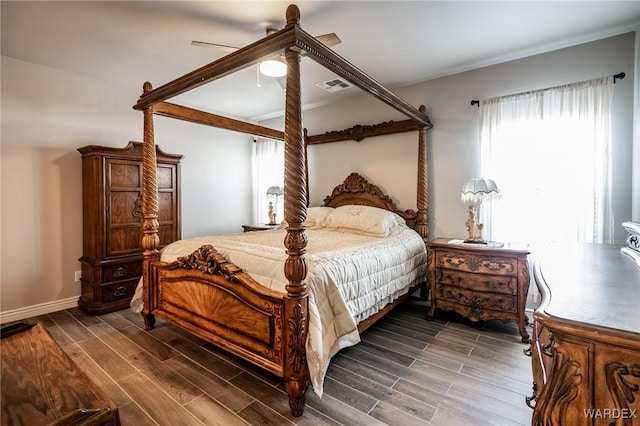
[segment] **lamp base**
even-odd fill
[[[487,241],[481,240],[473,240],[468,239],[464,240],[464,243],[473,244],[481,244],[486,245],[487,243]]]

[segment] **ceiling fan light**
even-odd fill
[[[272,77],[284,77],[287,73],[287,68],[286,64],[282,61],[278,60],[268,60],[260,63],[259,68],[261,73],[267,76]]]

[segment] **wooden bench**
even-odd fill
[[[3,327],[0,352],[1,364],[1,408],[0,421],[2,425],[98,425],[102,426],[121,425],[117,407],[68,356],[51,336],[42,324],[29,324],[19,323],[8,327]]]

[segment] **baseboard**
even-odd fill
[[[39,304],[3,312],[0,312],[0,324],[8,323],[13,321],[17,321],[66,309],[72,308],[77,306],[78,296],[75,296],[70,298]]]

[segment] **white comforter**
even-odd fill
[[[416,232],[407,228],[401,228],[388,237],[376,237],[343,231],[320,229],[306,229],[308,243],[306,257],[308,272],[306,281],[309,293],[309,332],[306,349],[311,381],[315,392],[321,397],[323,390],[323,381],[331,357],[341,349],[360,342],[357,323],[375,313],[388,303],[407,292],[411,285],[426,278],[426,255],[425,244]],[[287,257],[283,243],[287,230],[276,230],[211,236],[180,240],[165,247],[161,253],[161,261],[171,262],[196,250],[204,244],[211,244],[227,259],[241,268],[261,284],[276,291],[285,292],[284,263]]]

